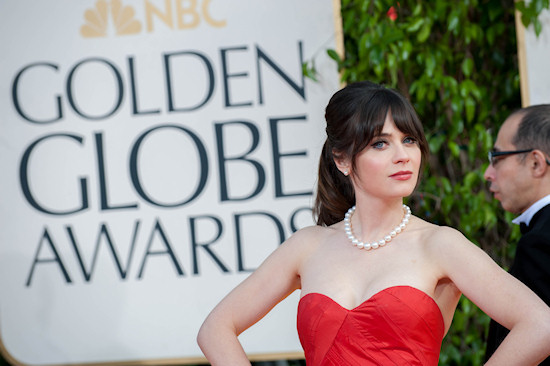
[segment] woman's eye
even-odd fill
[[[416,139],[412,137],[408,136],[410,137],[407,137],[402,141],[407,144],[412,144],[416,143]]]
[[[376,149],[380,149],[383,148],[386,143],[386,142],[381,140],[379,141],[374,142],[371,146]]]

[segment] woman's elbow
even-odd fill
[[[208,349],[208,347],[215,345],[219,341],[220,337],[230,337],[234,334],[231,327],[227,322],[227,319],[214,312],[212,312],[205,320],[201,326],[197,335],[197,342],[199,346],[203,352]]]
[[[203,323],[200,328],[197,335],[197,343],[199,346],[203,351],[207,347],[208,339],[210,339],[209,333],[211,332],[211,326],[208,324],[210,323],[208,317]]]
[[[550,307],[548,307],[545,316],[543,319],[538,319],[537,325],[541,327],[543,332],[544,332],[544,336],[543,339],[550,339]],[[550,348],[550,344],[549,342],[549,346]]]
[[[536,338],[534,339],[542,340],[545,345],[545,349],[550,353],[550,342],[546,341],[550,338],[550,307],[544,305],[544,309],[541,311],[528,313],[530,314],[530,333]]]

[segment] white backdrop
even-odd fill
[[[516,19],[516,27],[518,35],[518,51],[520,63],[520,72],[522,99],[522,106],[526,106],[538,104],[550,104],[550,11],[544,9],[539,18],[542,24],[542,33],[537,37],[531,24],[526,30],[517,16]]]
[[[332,0],[225,1],[221,0],[94,0],[0,1],[0,166],[2,173],[0,192],[0,338],[5,356],[23,364],[43,365],[52,364],[107,363],[120,361],[191,362],[202,356],[194,338],[201,323],[213,306],[297,228],[312,224],[311,207],[319,152],[324,139],[324,106],[340,85],[335,63],[326,56],[326,48],[336,49],[338,34]],[[295,328],[295,315],[298,296],[297,292],[241,337],[244,347],[251,356],[301,352]],[[314,60],[320,79],[318,83],[302,77],[302,62]]]

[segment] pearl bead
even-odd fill
[[[367,250],[376,249],[385,245],[405,229],[406,226],[409,222],[411,214],[411,211],[409,207],[403,204],[404,216],[400,224],[396,227],[387,235],[382,239],[375,241],[371,243],[364,243],[355,237],[352,230],[351,219],[356,207],[352,206],[346,213],[344,218],[344,222],[345,232],[352,245],[358,248]]]

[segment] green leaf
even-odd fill
[[[407,27],[407,31],[411,33],[414,33],[418,31],[423,24],[424,24],[425,20],[424,18],[419,18],[415,20]]]
[[[318,81],[317,74],[318,76],[318,74],[316,70],[314,62],[312,61],[311,63],[305,62],[302,65],[302,71],[303,75],[313,80],[314,81]]]
[[[465,104],[467,121],[470,122],[474,119],[475,113],[476,104],[473,98],[469,96],[468,96],[465,101]]]
[[[449,15],[448,28],[447,26],[448,31],[452,32],[456,34],[457,32],[460,21],[458,14],[456,12],[452,12],[450,16]]]
[[[472,72],[474,64],[472,59],[470,58],[466,58],[462,63],[462,71],[466,77],[470,76]]]
[[[402,45],[401,52],[401,58],[404,62],[405,61],[409,59],[409,55],[412,53],[413,49],[412,43],[408,41],[404,41]]]
[[[430,34],[431,30],[431,25],[429,22],[425,22],[420,32],[418,33],[417,38],[418,42],[421,43],[425,42],[428,38]]]
[[[330,49],[329,49],[325,52],[327,52],[328,56],[332,59],[336,61],[340,64],[342,61],[339,54],[334,50]]]
[[[464,186],[469,190],[472,188],[477,181],[478,177],[478,173],[476,172],[468,172],[465,177],[464,180]]]
[[[425,67],[426,67],[425,72],[429,77],[432,77],[434,74],[435,69],[437,64],[434,56],[430,54],[427,58],[426,56]]]
[[[433,153],[437,153],[445,140],[445,136],[443,135],[439,135],[429,139],[429,147],[431,152]]]
[[[451,153],[454,157],[458,157],[460,153],[460,149],[459,145],[455,142],[453,141],[449,141],[448,144],[449,150],[450,148]]]
[[[538,18],[535,18],[533,22],[535,33],[537,37],[539,36],[542,31],[542,24]]]
[[[449,180],[447,178],[443,178],[442,176],[441,181],[442,185],[443,184],[444,193],[447,194],[451,193],[452,191],[452,187]]]

